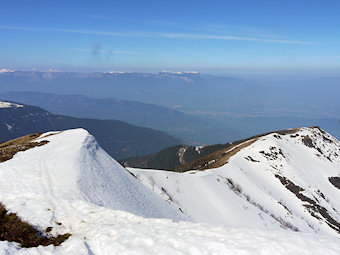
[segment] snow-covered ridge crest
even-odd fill
[[[179,75],[186,74],[200,74],[200,72],[196,71],[176,71],[178,72],[172,71],[163,70],[159,73],[162,74],[175,74]]]
[[[59,132],[51,132],[43,134],[33,142],[45,141],[45,145],[16,153],[13,158],[0,164],[0,200],[10,212],[15,212],[26,221],[44,230],[52,226],[54,233],[75,233],[81,220],[78,215],[84,214],[83,209],[96,211],[100,208],[126,211],[143,217],[168,218],[175,220],[182,220],[187,219],[179,211],[172,207],[151,191],[146,188],[100,147],[94,138],[84,128]]]
[[[22,105],[14,103],[4,101],[0,101],[0,108],[21,108],[25,106],[23,105]]]
[[[231,156],[225,164],[213,169],[202,171],[193,170],[183,173],[178,173],[155,170],[130,169],[145,185],[150,187],[175,206],[180,207],[185,214],[197,221],[224,225],[230,227],[280,228],[295,231],[323,233],[339,235],[340,231],[340,142],[334,137],[317,127],[301,128],[267,134],[243,142],[248,144]]]
[[[184,219],[179,211],[178,212],[141,184],[117,162],[108,155],[98,144],[93,136],[83,129],[75,129],[56,133],[47,133],[42,135],[37,141],[49,141],[46,145],[40,147],[17,153],[14,158],[1,164],[0,167],[0,175],[7,184],[3,184],[5,188],[9,182],[16,183],[16,187],[24,187],[24,190],[14,189],[11,185],[6,193],[26,193],[27,184],[22,186],[18,183],[25,183],[34,178],[37,186],[31,187],[30,193],[35,193],[36,197],[41,197],[40,199],[59,201],[66,200],[70,202],[80,200],[108,208],[127,211],[144,217],[148,217],[180,219]],[[12,173],[17,172],[18,176],[23,176],[23,178],[13,178],[13,175],[8,176],[5,170],[7,168],[12,168]],[[7,203],[8,196],[4,195],[0,199],[6,205],[11,205],[11,203]],[[14,206],[13,210],[16,211]]]

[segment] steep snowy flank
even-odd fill
[[[24,217],[28,219],[35,216],[33,212],[37,210],[45,211],[44,216],[38,219],[45,224],[50,221],[63,211],[74,202],[84,201],[108,208],[127,211],[145,217],[169,218],[178,220],[184,218],[175,210],[156,195],[141,184],[118,163],[99,147],[93,136],[83,129],[76,129],[62,132],[52,135],[48,133],[35,141],[49,141],[46,145],[16,154],[13,159],[2,163],[0,167],[0,183],[1,187],[0,200],[11,210],[17,212],[26,211]]]
[[[319,128],[315,127],[295,129],[287,132],[274,133],[251,140],[231,157],[226,159],[222,157],[218,160],[227,164],[214,169],[202,171],[191,171],[184,173],[178,173],[155,170],[130,169],[142,182],[195,221],[222,224],[226,226],[276,229],[280,228],[295,231],[322,233],[336,235],[340,234],[340,191],[339,187],[340,171],[340,142]],[[225,152],[227,156],[231,152]]]

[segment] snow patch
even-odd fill
[[[184,155],[187,149],[187,147],[181,147],[180,149],[179,147],[178,153],[177,151],[179,161],[181,164],[185,164]]]
[[[11,73],[15,71],[13,70],[2,68],[1,70],[0,68],[0,73]]]
[[[12,129],[12,126],[6,123],[5,124],[9,132],[10,131],[11,133]]]
[[[201,152],[201,150],[206,146],[202,145],[200,146],[195,146],[195,150],[199,155]]]
[[[23,105],[17,104],[9,102],[4,101],[0,101],[0,108],[20,108],[25,106]]]

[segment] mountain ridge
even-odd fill
[[[303,252],[307,254],[337,254],[339,246],[339,234],[336,229],[339,221],[339,192],[338,183],[340,159],[340,141],[318,128],[300,128],[298,132],[283,135],[275,133],[264,136],[232,156],[227,164],[219,168],[201,171],[190,171],[183,173],[155,170],[125,169],[106,153],[86,130],[80,129],[43,133],[7,142],[5,150],[29,148],[18,152],[0,164],[0,201],[9,210],[42,232],[49,230],[48,235],[70,237],[59,246],[42,246],[26,249],[15,243],[6,241],[0,241],[0,252],[8,253],[45,254],[60,254],[149,253],[181,253],[203,252],[209,254],[235,252],[245,254],[261,253],[296,254]]]
[[[25,105],[25,107],[14,107],[0,108],[0,140],[5,141],[21,136],[38,132],[44,132],[54,130],[63,130],[72,128],[85,127],[92,133],[96,135],[99,142],[107,151],[111,155],[119,159],[134,155],[140,155],[147,154],[151,152],[155,152],[165,147],[181,143],[181,141],[161,131],[139,127],[119,121],[109,120],[111,121],[94,119],[76,118],[52,114],[38,107]]]
[[[298,128],[294,128],[292,129],[288,129],[268,132],[224,144],[219,144],[196,146],[179,145],[163,149],[163,150],[157,153],[149,155],[124,159],[122,159],[122,163],[127,167],[154,169],[169,170],[181,172],[189,171],[193,169],[202,170],[212,168],[214,167],[207,163],[212,160],[216,161],[216,158],[226,154],[227,150],[229,152],[228,157],[235,152],[234,149],[236,149],[244,143],[247,145],[253,142],[257,139],[263,136],[274,133],[283,134],[298,132]],[[310,128],[316,128],[321,129],[317,125]],[[165,163],[166,159],[168,162]]]
[[[336,96],[339,91],[336,81],[326,82],[307,77],[297,83],[287,80],[273,80],[241,79],[233,77],[207,75],[203,74],[136,73],[78,73],[56,72],[15,71],[0,73],[0,92],[17,91],[32,91],[62,94],[80,94],[97,98],[110,96],[123,100],[132,100],[166,106],[171,108],[175,106],[186,112],[199,111],[207,111],[216,114],[224,112],[241,115],[246,114],[252,116],[299,116],[315,118],[332,117],[339,118],[339,101]],[[316,101],[317,105],[310,103]]]
[[[340,176],[340,141],[316,126],[309,128],[300,128],[274,132],[244,141],[229,149],[222,149],[221,159],[206,158],[204,168],[196,171],[194,167],[189,171],[182,173],[158,170],[148,170],[128,168],[142,182],[176,207],[180,206],[185,214],[195,220],[210,223],[218,223],[227,226],[273,228],[279,228],[336,235],[340,234],[340,191],[337,186]],[[237,149],[234,154],[233,149]]]
[[[189,115],[177,110],[153,104],[142,103],[137,101],[121,100],[113,98],[91,98],[80,95],[64,95],[34,92],[25,92],[14,92],[0,93],[0,98],[13,101],[36,106],[41,107],[55,114],[65,115],[80,118],[92,118],[106,120],[119,120],[137,126],[150,128],[162,131],[179,138],[189,144],[200,144],[211,143],[225,140],[229,140],[243,132],[238,132],[226,126],[212,120],[205,120]]]
[[[148,218],[168,218],[179,221],[187,219],[179,211],[172,207],[140,183],[116,161],[107,154],[99,145],[93,136],[83,129],[74,129],[58,132],[50,132],[32,135],[9,141],[1,147],[2,153],[17,148],[13,156],[0,163],[1,188],[6,192],[0,192],[0,200],[6,207],[8,211],[15,212],[22,218],[26,220],[43,232],[46,229],[50,228],[51,234],[63,234],[67,233],[78,234],[82,232],[81,222],[85,223],[84,219],[90,220],[91,214],[87,210],[96,211],[99,218],[101,209],[107,209],[106,213],[110,213],[109,209],[125,211],[130,213]],[[26,145],[25,149],[21,148]]]

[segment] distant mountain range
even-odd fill
[[[181,144],[182,141],[171,136],[164,132],[147,128],[139,127],[119,121],[111,120],[100,120],[85,118],[76,118],[52,114],[38,107],[0,101],[0,142],[9,140],[14,138],[32,133],[83,127],[87,129],[91,134],[96,135],[98,141],[105,150],[112,156],[118,159],[147,154],[154,153],[166,147],[177,144]]]
[[[274,79],[270,81],[239,79],[231,77],[221,77],[192,72],[130,73],[109,72],[105,73],[30,72],[15,71],[0,73],[0,98],[21,102],[43,107],[55,114],[70,115],[77,117],[107,119],[117,119],[134,125],[152,128],[164,131],[182,140],[187,144],[199,145],[204,144],[226,143],[272,130],[284,129],[299,126],[318,126],[340,139],[340,102],[338,97],[340,93],[339,78],[326,79],[300,79],[296,82],[282,79]],[[32,91],[38,94],[23,92],[21,91]],[[39,94],[42,92],[55,94]],[[71,94],[84,96],[68,96]],[[17,94],[9,91],[21,92]]]
[[[157,74],[153,73],[81,73],[59,72],[16,71],[0,73],[0,92],[17,91],[30,91],[63,94],[79,94],[95,98],[111,97],[123,100],[130,100],[167,106],[181,107],[184,103],[186,106],[199,103],[204,108],[212,102],[209,91],[213,92],[217,89],[223,90],[223,94],[218,94],[214,95],[215,108],[219,99],[225,99],[229,100],[240,93],[240,89],[244,91],[243,81],[230,77],[218,77],[196,73],[180,73],[162,72]],[[234,89],[227,92],[230,87]]]
[[[176,110],[153,104],[149,104],[133,101],[120,100],[112,98],[95,99],[79,95],[62,95],[33,92],[9,92],[5,93],[0,93],[0,98],[4,99],[41,107],[53,113],[75,117],[86,118],[105,119],[111,119],[123,121],[135,125],[160,130],[168,133],[182,140],[187,144],[210,144],[229,141],[237,139],[247,134],[239,130],[235,130],[220,122],[212,120],[204,120],[181,112]]]
[[[291,78],[284,79],[279,77],[270,79],[242,78],[215,76],[198,73],[172,72],[148,73],[121,73],[117,72],[97,73],[42,72],[31,71],[0,72],[0,92],[19,91],[30,91],[63,94],[78,94],[94,98],[105,98],[110,97],[122,100],[130,100],[160,105],[188,112],[219,114],[246,116],[287,116],[321,118],[325,117],[332,118],[339,118],[340,104],[337,94],[340,95],[339,77],[330,79],[316,79],[308,78],[295,80]]]

